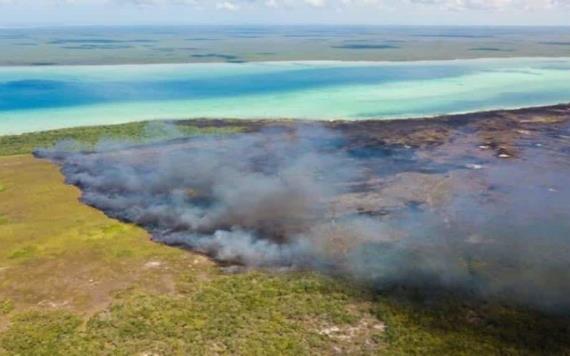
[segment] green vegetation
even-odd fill
[[[47,312],[31,311],[18,314],[14,317],[10,328],[0,336],[0,344],[5,350],[11,354],[24,355],[63,355],[62,350],[66,349],[73,339],[78,328],[81,324],[80,318],[68,312],[62,311],[53,311]]]
[[[89,351],[108,355],[157,354],[161,355],[182,354],[265,354],[272,355],[329,354],[335,350],[362,353],[379,349],[382,336],[382,328],[380,322],[358,323],[367,311],[354,308],[354,301],[363,297],[339,283],[313,275],[297,274],[278,276],[256,273],[225,275],[213,271],[210,279],[200,281],[187,274],[181,283],[186,285],[178,295],[160,295],[129,291],[118,296],[112,306],[89,319],[82,329],[80,317],[66,311],[23,312],[13,317],[9,329],[0,336],[0,346],[10,354],[59,355],[79,354]]]
[[[0,195],[0,349],[0,355],[114,355],[235,354],[247,355],[414,354],[458,355],[467,354],[570,354],[570,319],[517,308],[468,300],[443,293],[438,298],[422,299],[408,292],[378,294],[343,281],[312,273],[247,271],[240,273],[228,273],[204,256],[154,243],[143,229],[109,219],[101,212],[79,203],[79,190],[63,183],[63,177],[54,165],[27,155],[0,156],[0,180],[5,188]],[[94,142],[112,132],[122,132],[120,137],[142,137],[142,124],[128,124],[110,127],[71,129],[82,142]],[[59,131],[31,135],[35,143],[30,144],[13,136],[10,150],[0,144],[2,152],[22,153],[41,143],[48,145],[66,136]],[[229,128],[225,132],[235,132],[240,128]]]
[[[487,355],[499,354],[506,355],[536,354],[552,355],[570,354],[570,320],[566,317],[549,316],[539,313],[515,307],[464,299],[444,293],[435,300],[419,300],[415,296],[396,294],[381,296],[377,302],[377,316],[387,323],[385,341],[388,346],[388,353],[401,354],[426,354],[449,355],[474,354]]]
[[[163,355],[180,354],[200,355],[217,353],[232,354],[287,354],[291,355],[308,354],[326,354],[331,352],[334,345],[340,350],[364,352],[380,341],[381,331],[368,326],[354,332],[339,333],[338,341],[332,340],[321,332],[328,327],[349,330],[350,323],[359,318],[361,312],[351,309],[346,296],[359,297],[329,281],[308,275],[300,275],[276,277],[255,273],[231,276],[215,274],[210,281],[192,281],[192,288],[177,296],[154,295],[132,292],[117,297],[117,301],[107,310],[96,315],[89,320],[83,330],[78,330],[79,320],[71,314],[62,312],[23,313],[13,318],[12,325],[0,341],[3,348],[10,353],[29,352],[34,355],[79,354],[87,350],[96,350],[100,354],[127,355],[147,353]],[[361,344],[364,337],[372,343],[367,345]]]
[[[141,268],[150,259],[168,262],[186,256],[182,251],[153,243],[144,230],[109,219],[103,213],[79,203],[79,191],[75,188],[64,184],[63,177],[55,166],[45,161],[37,160],[28,155],[0,157],[0,180],[11,188],[1,193],[0,204],[0,246],[0,299],[9,298],[25,309],[39,305],[68,305],[78,310],[89,310],[107,304],[111,299],[111,293],[148,278],[161,280],[162,270]],[[162,288],[157,283],[147,283]],[[165,279],[162,284],[169,283]]]
[[[277,275],[255,272],[230,275],[211,269],[207,278],[199,275],[205,271],[194,270],[179,276],[179,286],[174,294],[147,293],[137,288],[127,290],[115,296],[112,305],[90,317],[84,323],[79,315],[63,310],[25,311],[14,315],[8,329],[0,335],[0,348],[11,354],[42,355],[73,355],[86,354],[121,355],[144,354],[169,355],[237,354],[246,355],[286,355],[369,354],[406,355],[410,354],[473,355],[569,354],[570,346],[568,320],[504,306],[471,302],[445,297],[441,300],[424,302],[408,297],[384,295],[371,304],[372,296],[359,288],[313,274],[295,273]],[[375,309],[378,319],[369,314],[370,309]]]
[[[183,136],[193,136],[207,134],[224,134],[238,132],[242,129],[240,126],[234,126],[216,127],[212,126],[200,127],[193,125],[192,121],[181,121],[179,122],[173,122],[168,125],[163,122],[141,122],[113,125],[84,127],[72,128],[5,136],[0,136],[0,156],[23,154],[31,153],[34,149],[51,147],[58,142],[65,140],[74,140],[88,147],[93,145],[103,139],[113,139],[130,140],[134,142],[139,142],[144,140]]]
[[[5,300],[0,300],[0,317],[8,314],[13,310],[14,306],[12,301],[8,299],[3,299]]]

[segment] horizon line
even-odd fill
[[[431,28],[564,28],[570,29],[570,25],[560,24],[543,24],[539,25],[535,24],[459,24],[455,25],[451,24],[367,24],[363,23],[359,24],[355,23],[333,24],[335,23],[279,23],[275,24],[261,23],[164,23],[152,23],[120,23],[98,24],[94,23],[90,24],[58,23],[18,24],[10,24],[0,25],[0,30],[35,28],[83,27],[182,27],[379,27],[391,27],[414,28],[420,27]]]

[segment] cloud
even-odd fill
[[[326,0],[304,0],[304,2],[312,6],[317,7],[324,7],[326,4]]]
[[[434,5],[439,6],[443,8],[459,10],[466,9],[499,9],[507,7],[511,5],[515,0],[411,0],[410,2],[415,4],[430,5]]]
[[[533,24],[557,24],[564,23],[564,14],[570,12],[570,0],[218,0],[214,1],[210,0],[0,0],[0,20],[9,22],[14,21],[8,10],[24,11],[28,9],[37,9],[51,14],[47,18],[56,18],[60,21],[72,23],[86,21],[77,14],[88,18],[88,14],[97,11],[105,17],[113,7],[127,15],[132,11],[143,10],[155,17],[140,19],[141,23],[154,22],[157,18],[178,21],[183,11],[200,10],[202,15],[211,18],[212,23],[229,19],[254,22],[269,22],[273,20],[280,23],[297,22],[333,22],[337,19],[344,23],[348,22],[355,23],[375,21],[379,24],[386,23],[422,23],[426,22],[446,24],[468,23]],[[160,9],[160,13],[152,14],[154,8]],[[504,15],[512,15],[512,19],[504,19]],[[441,19],[436,16],[450,16]],[[491,18],[488,14],[500,17]],[[122,23],[118,19],[113,21]]]
[[[408,0],[408,3],[414,5],[433,6],[437,6],[444,9],[455,10],[494,10],[517,9],[529,10],[544,9],[551,9],[557,7],[566,7],[570,4],[570,0]],[[375,0],[360,0],[362,2],[371,1]],[[343,0],[346,1],[352,1],[350,0]]]
[[[229,1],[225,1],[216,4],[216,8],[220,10],[235,11],[239,10],[240,7],[234,3]]]
[[[201,2],[198,0],[107,0],[103,2],[114,4],[128,5],[147,6],[175,5],[197,5]],[[77,3],[86,2],[89,0],[71,0]]]

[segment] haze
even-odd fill
[[[386,25],[390,24],[413,25],[497,25],[550,26],[567,26],[570,18],[570,0],[410,0],[406,1],[386,0],[183,0],[0,0],[0,27],[51,25],[108,25],[171,24],[366,24]]]

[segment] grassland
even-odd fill
[[[115,125],[72,128],[22,134],[20,135],[12,135],[0,136],[0,156],[4,156],[20,154],[28,154],[37,148],[50,147],[59,142],[65,140],[74,140],[88,147],[94,145],[103,139],[108,140],[118,139],[123,140],[129,140],[135,142],[151,139],[157,139],[180,136],[191,136],[209,134],[227,134],[241,131],[243,126],[213,127],[200,127],[188,124],[187,122],[181,121],[175,123],[163,124],[144,122],[138,122]]]
[[[194,253],[153,243],[143,229],[110,219],[100,212],[80,203],[78,189],[64,184],[63,177],[54,165],[33,158],[29,153],[36,145],[48,146],[63,138],[72,137],[90,145],[105,136],[141,139],[145,131],[143,124],[129,124],[111,127],[73,129],[0,138],[0,321],[0,355],[126,355],[219,354],[269,355],[284,354],[450,354],[570,354],[570,333],[568,319],[512,307],[479,302],[443,294],[435,298],[420,297],[409,291],[376,293],[364,287],[312,273],[279,273],[263,271],[231,272],[205,257]],[[187,134],[240,132],[240,127],[219,129],[186,126]]]

